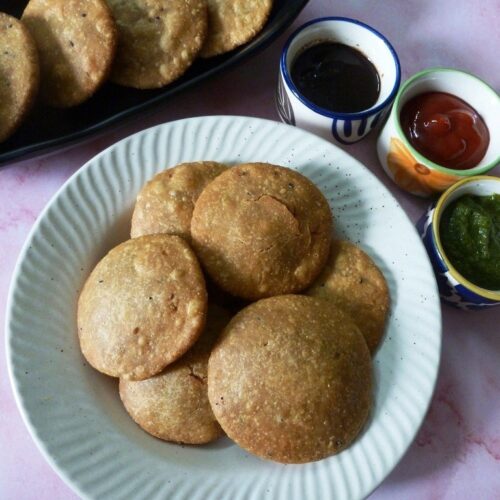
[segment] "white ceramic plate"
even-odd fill
[[[126,138],[92,159],[62,187],[37,221],[20,256],[11,287],[7,315],[7,351],[10,374],[17,401],[28,428],[47,459],[69,485],[83,497],[115,499],[248,499],[361,498],[373,490],[394,467],[413,439],[423,419],[434,388],[439,362],[441,338],[440,307],[433,272],[417,233],[393,197],[365,167],[333,145],[298,129],[270,121],[241,117],[202,117],[164,124]],[[97,373],[86,364],[79,351],[75,321],[75,307],[80,288],[95,263],[116,243],[127,238],[132,205],[139,188],[157,171],[180,162],[204,159],[225,162],[263,161],[294,167],[314,181],[328,198],[336,218],[337,233],[361,245],[380,266],[389,283],[392,306],[386,337],[375,358],[376,394],[372,418],[355,444],[337,456],[307,465],[284,465],[263,461],[244,452],[226,438],[206,447],[170,445],[147,435],[129,418],[119,400],[116,381]]]

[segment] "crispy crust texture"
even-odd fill
[[[116,20],[119,32],[119,44],[116,59],[112,71],[111,80],[120,85],[142,89],[163,87],[179,77],[187,70],[197,56],[204,42],[207,31],[207,8],[205,0],[108,0]]]
[[[142,381],[129,381],[120,379],[120,396],[127,410],[136,423],[149,433],[163,440],[189,444],[202,444],[210,442],[222,436],[223,432],[212,411],[208,400],[207,387],[207,379],[208,361],[212,346],[230,319],[229,312],[215,305],[209,305],[205,330],[193,347],[180,359],[168,367],[160,374]]]
[[[197,162],[184,163],[163,171],[154,176],[141,190],[138,194],[132,218],[131,231],[132,238],[142,235],[160,233],[175,234],[182,237],[189,242],[191,238],[190,231],[191,220],[195,202],[204,188],[217,176],[227,169],[225,165],[215,162],[203,161]]]
[[[233,295],[252,300],[275,295],[299,292],[311,284],[321,270],[328,256],[332,231],[332,215],[327,201],[317,187],[305,177],[293,170],[265,163],[249,163],[235,166],[220,175],[206,187],[196,202],[191,223],[191,236],[196,252],[209,275],[221,288]]]
[[[253,39],[263,28],[269,16],[273,4],[273,0],[207,0],[209,16],[209,29],[207,39],[201,51],[201,56],[205,58],[221,54],[229,51]]]
[[[232,319],[210,356],[208,372],[208,394],[215,416],[228,436],[246,450],[263,458],[285,463],[303,463],[318,460],[339,452],[351,444],[361,430],[368,417],[372,402],[372,380],[371,357],[362,335],[346,313],[323,300],[299,295],[289,295],[264,299],[245,308]]]
[[[386,321],[390,304],[390,295],[386,280],[380,270],[373,261],[361,248],[347,241],[334,241],[332,246],[328,262],[318,278],[306,293],[308,295],[326,299],[331,301],[348,312],[363,334],[365,338],[371,353],[375,352],[384,334]]]
[[[77,317],[79,338],[82,352],[90,364],[99,371],[111,376],[134,380],[142,380],[158,373],[185,353],[196,341],[204,328],[207,303],[207,297],[204,279],[196,257],[186,242],[180,237],[168,235],[149,235],[127,241],[112,249],[96,266],[87,280],[79,298]]]
[[[75,106],[90,98],[109,76],[117,44],[117,30],[110,10],[104,0],[30,0],[21,19],[28,27],[37,44],[41,68],[40,93],[43,102],[54,107],[65,108]]]
[[[29,112],[35,100],[37,94],[39,82],[39,65],[37,49],[33,40],[26,27],[18,19],[0,12],[0,139],[0,143],[14,133]]]

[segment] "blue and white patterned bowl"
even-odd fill
[[[324,17],[309,21],[300,27],[289,37],[282,51],[276,97],[276,103],[278,114],[283,122],[308,130],[331,141],[344,145],[356,143],[363,138],[379,124],[383,122],[390,109],[399,87],[401,75],[399,59],[393,47],[383,35],[371,27],[357,20],[340,17]],[[380,78],[380,92],[378,100],[371,108],[357,113],[336,113],[320,107],[308,100],[299,92],[290,75],[291,66],[299,53],[306,48],[323,41],[332,41],[342,43],[360,50],[375,66]]]
[[[442,214],[448,205],[458,198],[466,194],[485,196],[493,194],[500,194],[500,178],[491,176],[475,176],[463,180],[455,184],[442,194],[440,198],[430,206],[426,212],[417,223],[417,227],[428,253],[436,276],[441,298],[446,303],[460,309],[482,309],[495,306],[500,304],[500,290],[490,290],[482,288],[472,283],[460,274],[449,261],[442,247],[439,232],[439,226]]]

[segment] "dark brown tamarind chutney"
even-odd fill
[[[378,72],[370,60],[358,50],[347,45],[336,42],[324,41],[308,47],[300,53],[292,63],[291,72],[292,81],[303,96],[314,104],[332,112],[353,113],[371,108],[378,99],[380,91],[380,80]]]

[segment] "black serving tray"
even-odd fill
[[[77,107],[65,110],[61,110],[37,106],[23,124],[10,139],[0,144],[0,165],[11,161],[31,157],[70,144],[88,137],[108,127],[147,110],[165,101],[182,90],[195,85],[214,75],[230,68],[261,51],[282,33],[294,20],[309,0],[275,0],[270,17],[266,25],[256,38],[246,45],[229,53],[206,60],[200,59],[195,62],[182,78],[161,89],[153,90],[138,90],[107,83],[88,101]],[[28,1],[18,0],[0,0],[0,11],[19,17]]]

